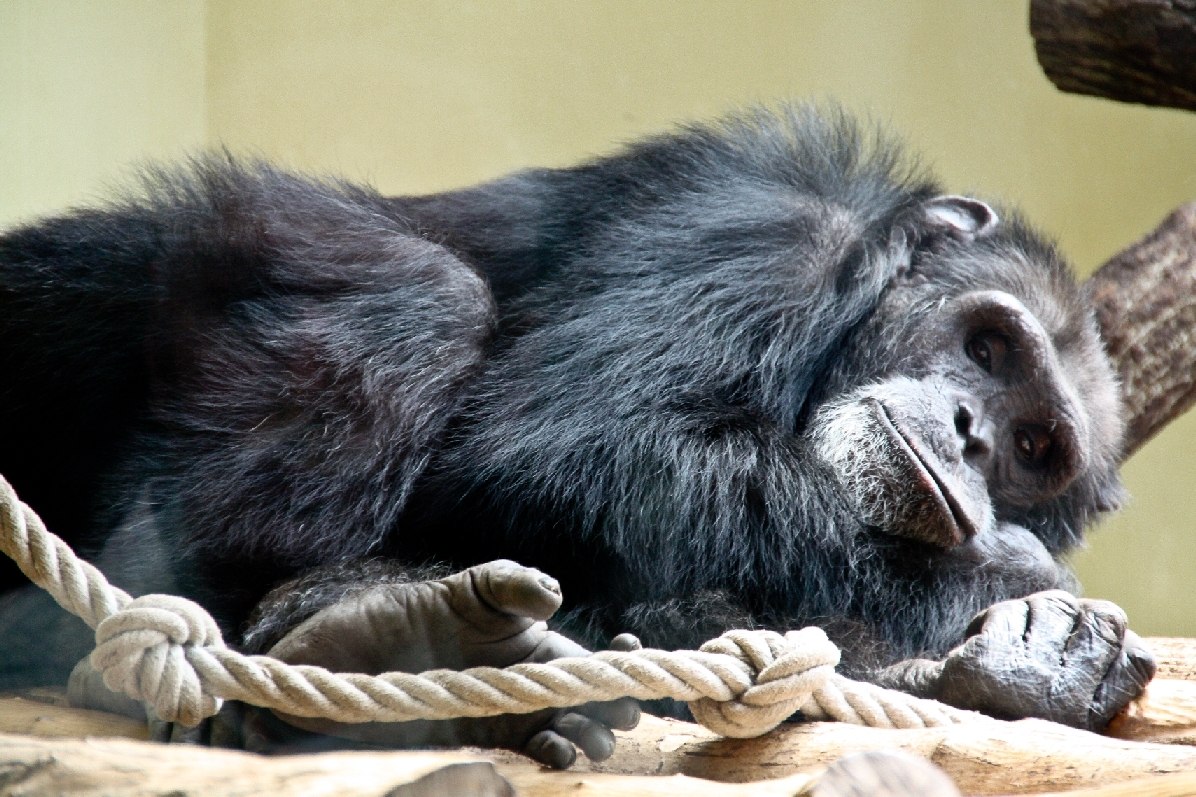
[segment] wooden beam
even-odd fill
[[[547,797],[601,785],[633,794],[686,793],[689,797],[791,794],[833,762],[855,753],[896,749],[928,759],[943,768],[966,794],[999,794],[1055,791],[1121,782],[1159,773],[1196,771],[1196,748],[1109,738],[1040,721],[998,722],[919,730],[886,730],[831,723],[788,725],[758,740],[728,740],[694,724],[646,716],[638,729],[620,736],[615,756],[597,765],[582,759],[567,773],[549,773],[512,752],[469,750],[444,762],[489,761],[522,793]],[[407,772],[397,761],[424,753],[351,753],[275,758],[179,745],[162,746],[122,739],[89,740],[83,748],[76,739],[0,735],[0,784],[6,771],[19,771],[52,754],[57,766],[38,775],[50,786],[20,793],[125,794],[126,782],[162,783],[164,793],[185,786],[196,793],[220,795],[225,783],[260,784],[264,794],[297,793],[334,783],[348,794],[368,793],[349,783],[336,783],[338,768],[378,772],[370,787]],[[11,701],[0,702],[0,728],[26,728],[43,733],[70,726],[76,734],[95,736],[132,731],[137,724],[124,718],[44,704],[32,710],[26,705],[14,716]],[[72,784],[87,771],[95,789],[72,792],[61,785]],[[751,788],[720,788],[714,783],[751,784]],[[1189,696],[1196,696],[1196,684],[1186,682]],[[41,718],[29,724],[30,714]]]
[[[716,780],[735,781],[813,773],[852,753],[896,749],[931,760],[949,774],[964,794],[981,795],[1035,793],[1110,784],[1158,774],[1196,770],[1196,748],[1115,739],[1038,720],[984,723],[918,730],[868,728],[838,723],[809,723],[784,726],[764,737],[752,740],[726,740],[694,725],[646,716],[639,729],[620,735],[615,756],[600,764],[578,761],[579,770],[619,773],[641,772],[676,773]]]
[[[471,750],[445,762],[488,761],[522,794],[545,797],[602,789],[608,794],[686,794],[692,797],[795,793],[831,764],[855,753],[896,749],[931,760],[945,770],[966,794],[1002,794],[1058,791],[1115,784],[1166,773],[1196,772],[1196,737],[1196,639],[1147,639],[1160,660],[1160,672],[1169,677],[1152,683],[1145,696],[1111,726],[1114,739],[1035,720],[985,723],[924,730],[886,730],[831,723],[790,724],[759,740],[727,740],[695,724],[646,716],[637,730],[620,734],[615,756],[597,765],[582,759],[567,773],[549,773],[511,752]],[[374,768],[372,755],[380,758],[379,783],[395,774],[400,759],[424,753],[361,753],[269,759],[179,746],[104,747],[105,755],[84,757],[66,736],[118,736],[144,738],[145,725],[119,716],[67,708],[58,690],[39,690],[20,697],[0,698],[0,731],[59,737],[35,743],[26,737],[1,749],[17,750],[7,760],[0,754],[0,784],[7,765],[23,772],[34,750],[65,762],[46,783],[68,782],[87,767],[119,766],[121,772],[137,772],[148,781],[184,785],[206,794],[221,795],[220,783],[243,779],[227,773],[250,769],[259,773],[265,794],[267,781],[294,791],[309,784],[334,784],[337,767]],[[96,789],[77,794],[122,793],[125,774],[97,774]],[[1174,790],[1196,781],[1196,773],[1158,782],[1158,797],[1195,793]],[[310,774],[293,776],[287,765]],[[731,789],[718,783],[743,784]]]
[[[1166,425],[1196,403],[1196,202],[1175,210],[1155,231],[1109,260],[1087,282],[1107,350],[1121,378],[1126,414],[1126,458],[1132,454]]]
[[[1196,7],[1188,0],[1031,0],[1030,28],[1039,62],[1048,77],[1061,91],[1098,96],[1125,102],[1196,110]]]
[[[554,773],[525,760],[493,762],[486,755],[467,752],[336,753],[269,758],[242,752],[114,739],[67,740],[0,734],[0,787],[5,795],[74,797],[145,797],[149,795],[202,795],[209,797],[255,794],[300,797],[440,797],[444,795],[550,797],[597,795],[648,797],[791,797],[813,783],[811,777],[803,775],[761,783],[723,784],[686,777],[623,776],[571,771]]]
[[[1116,740],[1035,720],[910,731],[863,728],[836,723],[814,723],[786,727],[759,740],[725,740],[695,725],[648,717],[638,730],[620,735],[620,752],[602,765],[580,764],[567,772],[550,772],[516,755],[491,751],[340,753],[268,758],[241,752],[117,739],[64,739],[0,734],[0,782],[6,794],[99,796],[193,794],[382,795],[441,793],[449,784],[468,783],[482,793],[504,794],[498,775],[526,797],[559,797],[578,794],[683,795],[690,797],[770,797],[795,794],[813,785],[827,764],[862,751],[901,750],[937,763],[965,794],[1018,794],[1104,786],[1167,773],[1188,773],[1187,785],[1196,780],[1196,748]],[[430,775],[451,765],[455,768],[435,778]],[[1186,792],[1159,791],[1160,796]]]
[[[1064,792],[1055,792],[1040,795],[1039,797],[1191,797],[1196,794],[1196,773],[1178,773],[1134,780],[1108,786]]]

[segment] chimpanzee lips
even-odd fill
[[[922,444],[918,436],[909,432],[896,422],[887,407],[881,401],[871,401],[877,419],[915,475],[916,483],[909,486],[913,489],[920,491],[924,500],[928,500],[933,508],[929,522],[917,528],[901,529],[901,533],[946,548],[953,547],[976,535],[981,526],[972,518],[957,494],[962,488],[957,479],[945,474],[941,461]]]

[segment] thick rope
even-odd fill
[[[192,726],[217,712],[223,699],[232,699],[298,716],[346,722],[432,720],[532,712],[624,697],[687,700],[698,722],[722,735],[742,738],[763,735],[799,709],[808,717],[879,727],[920,728],[972,721],[980,715],[834,675],[840,652],[820,628],[810,627],[783,635],[769,631],[731,631],[693,651],[608,651],[538,664],[378,675],[338,674],[314,666],[294,666],[266,656],[245,656],[226,647],[214,620],[201,606],[181,597],[151,594],[135,599],[109,583],[98,569],[81,560],[18,498],[9,484],[0,476],[0,548],[63,607],[95,629],[97,645],[90,658],[109,688],[151,704],[159,718]]]

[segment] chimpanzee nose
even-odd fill
[[[957,400],[954,422],[963,457],[973,461],[978,459],[987,460],[993,452],[994,444],[992,425],[985,420],[982,408],[979,402],[969,397],[962,397]]]

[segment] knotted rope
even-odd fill
[[[109,583],[98,569],[78,558],[0,478],[0,549],[64,608],[95,629],[97,645],[90,658],[109,688],[152,704],[159,718],[192,726],[219,710],[222,699],[233,699],[296,716],[320,717],[342,722],[431,720],[530,712],[626,697],[644,699],[670,698],[687,701],[699,723],[722,735],[741,738],[763,735],[800,708],[805,716],[880,727],[917,728],[971,721],[979,715],[835,675],[840,652],[821,629],[811,627],[783,635],[769,631],[731,631],[693,651],[609,651],[537,664],[379,675],[337,674],[318,667],[290,665],[267,656],[246,656],[226,647],[214,620],[201,606],[178,596],[148,595],[135,599]]]

